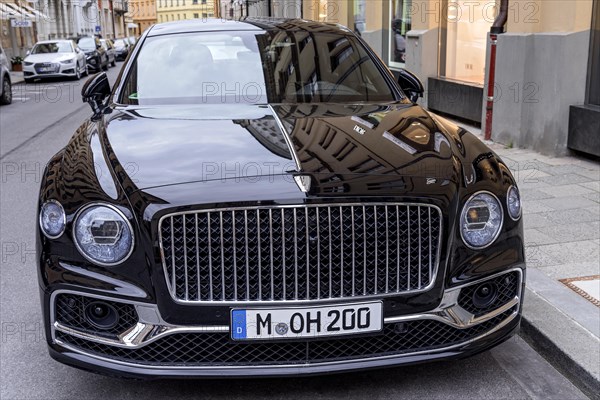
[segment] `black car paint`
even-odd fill
[[[77,43],[84,38],[93,39],[96,44],[96,49],[87,49],[83,50],[85,55],[88,68],[96,72],[100,72],[102,70],[107,70],[109,65],[109,60],[108,55],[103,47],[100,43],[99,39],[95,37],[85,36],[74,38],[72,39]],[[90,62],[94,59],[94,63]]]
[[[229,324],[229,306],[216,304],[195,306],[173,303],[166,286],[158,245],[158,218],[170,212],[230,206],[323,203],[342,198],[347,202],[390,201],[430,203],[441,208],[443,215],[443,237],[440,262],[434,286],[427,292],[384,298],[384,317],[429,311],[440,303],[444,289],[525,264],[522,221],[512,221],[506,210],[506,192],[516,182],[506,164],[472,134],[402,98],[390,104],[320,105],[240,105],[219,108],[214,106],[164,107],[121,106],[115,103],[121,81],[128,72],[128,66],[123,69],[113,91],[112,101],[97,120],[84,122],[66,147],[51,159],[44,173],[40,194],[40,205],[50,198],[61,202],[67,215],[67,230],[59,239],[49,240],[38,231],[37,240],[39,275],[46,333],[53,356],[89,369],[90,359],[82,364],[59,355],[66,351],[51,341],[49,297],[53,291],[67,288],[157,304],[164,321],[174,324]],[[121,265],[113,267],[96,266],[85,259],[73,246],[72,224],[78,209],[92,202],[108,202],[119,208],[131,222],[136,240],[133,255]],[[466,247],[460,237],[457,218],[464,203],[472,194],[482,190],[493,192],[503,205],[504,225],[501,234],[491,246],[476,251]],[[318,140],[303,142],[306,137],[322,135],[327,130],[334,130],[363,158],[375,159],[382,169],[366,172],[335,157],[334,150],[318,148]],[[249,129],[256,120],[276,125],[279,118],[286,132],[279,130],[281,144],[290,139],[294,149],[270,145]],[[480,351],[508,337],[519,326],[516,320],[481,343],[469,345],[452,356],[459,357]],[[297,173],[310,174],[316,183],[308,193],[302,192],[291,177]],[[404,135],[407,129],[415,129],[428,140],[410,141]],[[413,155],[391,140],[391,136],[400,138],[414,150]],[[437,357],[418,356],[412,363]],[[143,36],[130,58],[143,46]],[[162,139],[162,148],[153,145]],[[259,165],[258,169],[244,166]]]

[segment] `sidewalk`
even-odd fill
[[[600,163],[577,157],[554,158],[545,156],[530,150],[509,148],[493,142],[485,141],[509,166],[517,181],[522,199],[527,262],[526,287],[521,334],[531,345],[592,398],[600,398]],[[484,140],[479,129],[469,126],[464,127]]]
[[[18,84],[24,82],[23,73],[24,72],[20,72],[10,71],[10,76],[12,84],[13,85]]]

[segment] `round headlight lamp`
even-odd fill
[[[114,207],[109,205],[91,205],[82,209],[76,218],[73,228],[73,235],[75,243],[79,251],[86,259],[99,265],[108,266],[116,265],[126,260],[130,255],[133,250],[134,239],[131,225],[121,211]]]
[[[507,195],[507,207],[508,213],[511,218],[516,221],[521,217],[522,209],[520,195],[518,190],[515,186],[511,186],[508,190]]]
[[[66,216],[63,208],[61,204],[54,200],[49,200],[42,205],[39,218],[40,228],[45,236],[51,239],[55,239],[61,236],[65,230],[66,224]]]
[[[460,230],[462,238],[466,245],[473,249],[482,249],[492,244],[499,235],[503,222],[503,211],[500,203],[496,196],[488,192],[479,192],[472,196],[465,204],[462,211],[460,219]]]

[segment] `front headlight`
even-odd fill
[[[59,61],[63,64],[70,64],[75,62],[75,59],[68,59],[70,60],[65,60]]]
[[[25,61],[23,64],[25,65],[23,66],[31,66],[35,63],[32,62],[29,62]]]
[[[66,216],[63,208],[61,204],[54,200],[49,200],[42,205],[39,218],[40,227],[45,236],[51,239],[55,239],[61,236],[65,229],[66,223]]]
[[[497,197],[488,192],[479,192],[469,198],[463,208],[460,219],[461,236],[466,245],[473,249],[481,249],[490,245],[498,236],[502,227],[503,221],[503,209]]]
[[[514,186],[510,186],[510,187],[507,193],[507,208],[509,216],[516,222],[521,216],[522,210],[520,196],[518,189]]]
[[[110,205],[102,205],[98,204],[88,206],[80,211],[75,221],[73,234],[76,246],[82,255],[87,259],[97,264],[105,266],[109,266],[118,264],[126,260],[130,255],[133,249],[134,239],[132,229],[130,224],[126,217],[116,208]]]

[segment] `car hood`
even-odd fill
[[[284,106],[224,105],[141,107],[115,108],[104,118],[102,125],[109,160],[114,169],[127,172],[115,174],[128,192],[203,182],[251,180],[263,177],[306,175],[311,177],[311,185],[323,192],[336,193],[345,192],[348,182],[358,184],[366,190],[378,190],[382,194],[393,189],[410,189],[416,182],[407,182],[407,178],[417,179],[420,185],[443,185],[459,181],[460,169],[455,142],[458,138],[436,123],[431,115],[418,106],[407,104],[363,105],[320,105]]]
[[[30,62],[34,63],[47,62],[56,63],[61,61],[68,60],[72,59],[76,57],[76,53],[46,53],[42,54],[32,54],[28,56],[23,60],[26,62]]]

